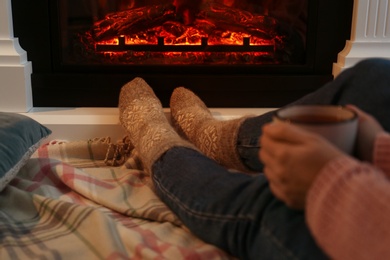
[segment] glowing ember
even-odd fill
[[[102,62],[114,64],[219,64],[242,64],[277,63],[286,62],[286,49],[288,53],[288,37],[281,32],[279,23],[272,17],[261,15],[255,15],[249,12],[214,3],[202,5],[202,9],[197,15],[194,23],[187,25],[175,17],[175,7],[171,5],[156,5],[122,11],[107,15],[103,20],[96,22],[91,30],[80,36],[84,49],[82,53],[95,56],[97,61],[102,58]]]

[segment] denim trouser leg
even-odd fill
[[[342,105],[349,104],[353,104],[372,115],[378,120],[387,131],[390,131],[390,61],[382,59],[368,59],[347,70],[338,76],[334,81],[330,82],[314,92],[288,105],[299,104],[338,104]],[[254,171],[262,171],[262,163],[258,160],[259,144],[258,144],[261,133],[261,129],[264,124],[271,121],[273,112],[251,118],[245,121],[241,127],[238,135],[237,148],[244,164]]]
[[[314,242],[305,224],[303,211],[295,211],[288,208],[274,197],[270,191],[264,175],[248,175],[240,173],[232,173],[205,156],[196,151],[185,148],[175,147],[166,152],[153,166],[153,179],[158,195],[179,217],[183,222],[193,233],[206,242],[213,244],[225,250],[240,259],[317,259],[327,259]]]

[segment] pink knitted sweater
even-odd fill
[[[347,156],[329,162],[320,172],[308,194],[306,214],[307,221],[311,231],[320,246],[332,259],[352,260],[365,259],[390,259],[390,134],[381,133],[377,136],[374,147],[373,164],[363,163]]]

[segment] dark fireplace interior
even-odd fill
[[[14,27],[14,33],[33,64],[32,85],[34,107],[116,107],[121,86],[135,77],[142,77],[152,86],[164,106],[168,106],[170,94],[175,87],[184,86],[193,90],[211,107],[278,107],[290,102],[332,80],[332,64],[343,47],[350,34],[353,0],[200,0],[115,0],[52,0],[32,1],[12,0]]]

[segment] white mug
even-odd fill
[[[353,153],[357,133],[358,117],[354,111],[343,106],[333,105],[293,105],[277,110],[274,115],[274,120],[279,121],[288,122],[303,128],[306,130],[322,135],[324,137],[343,151],[349,154]]]

